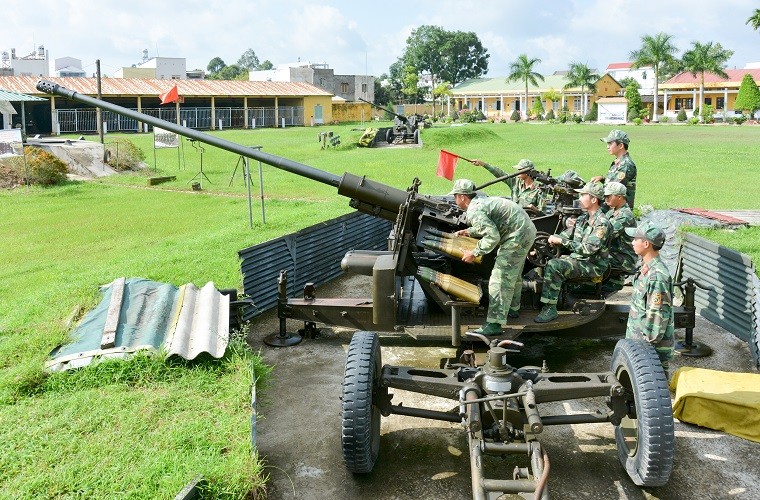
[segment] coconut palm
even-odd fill
[[[659,83],[660,73],[664,65],[671,64],[675,58],[674,55],[677,50],[676,46],[672,43],[672,36],[662,32],[654,36],[646,35],[642,36],[642,45],[640,49],[631,52],[629,56],[633,61],[632,68],[640,68],[644,66],[652,66],[654,74],[654,98],[653,121],[657,121],[658,102],[659,98]]]
[[[725,49],[718,43],[709,42],[705,44],[696,41],[692,43],[692,48],[684,53],[682,60],[684,70],[691,73],[695,79],[699,73],[700,80],[700,87],[698,107],[698,116],[701,117],[704,99],[704,76],[706,72],[713,73],[723,78],[728,78],[728,74],[724,70],[725,64],[728,60],[733,55],[733,51]]]
[[[750,25],[753,29],[757,30],[760,29],[760,9],[755,9],[753,15],[748,18],[746,24]]]
[[[510,73],[507,78],[507,82],[516,81],[524,81],[525,85],[525,105],[522,109],[527,119],[528,107],[528,83],[538,87],[538,80],[545,81],[544,76],[534,71],[532,67],[541,62],[541,59],[535,58],[529,59],[526,54],[521,54],[516,61],[512,62],[510,66]]]
[[[581,114],[585,116],[586,112],[587,96],[586,90],[592,93],[596,93],[596,83],[601,77],[592,71],[586,64],[575,62],[570,64],[570,68],[566,76],[568,83],[562,88],[566,89],[580,87],[583,99],[581,105]]]

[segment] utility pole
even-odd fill
[[[101,144],[104,144],[104,133],[102,119],[102,111],[100,107],[96,107],[96,114],[97,128]],[[101,75],[100,61],[99,58],[96,62],[96,69],[97,91],[97,96],[98,100],[102,100]],[[104,163],[105,161],[105,150],[104,148]]]

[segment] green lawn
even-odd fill
[[[261,223],[257,162],[253,161],[253,231],[248,226],[247,190],[240,171],[229,186],[238,155],[205,145],[204,170],[211,182],[203,182],[203,192],[190,192],[190,180],[198,171],[201,156],[185,140],[183,168],[177,168],[177,150],[158,150],[158,168],[153,167],[152,135],[126,135],[145,150],[150,171],[44,189],[36,188],[0,192],[0,360],[0,497],[39,498],[107,497],[168,498],[200,473],[208,479],[208,496],[238,498],[262,487],[262,464],[252,453],[249,436],[249,386],[254,373],[265,375],[260,358],[237,342],[222,361],[163,363],[143,356],[129,363],[112,363],[50,378],[41,369],[49,351],[67,337],[66,321],[76,309],[88,310],[99,301],[98,287],[120,276],[141,277],[176,284],[214,282],[218,288],[242,288],[237,250],[349,212],[346,199],[338,196],[335,188],[263,165],[267,225]],[[446,193],[452,183],[434,176],[440,148],[506,168],[523,158],[531,158],[542,171],[550,168],[555,176],[571,168],[585,178],[605,173],[611,159],[600,139],[610,131],[608,125],[480,124],[423,130],[423,148],[360,149],[353,146],[361,134],[356,125],[218,132],[213,135],[244,145],[263,145],[263,150],[340,175],[346,171],[405,189],[418,176],[423,193]],[[760,209],[759,127],[657,125],[625,128],[631,137],[631,154],[639,167],[637,203],[657,208],[694,207],[717,209]],[[755,228],[732,232],[700,232],[760,260],[760,231]],[[486,171],[460,160],[456,175],[482,182],[492,178]],[[320,150],[317,133],[328,129],[340,135],[343,144],[336,149]],[[147,189],[149,175],[176,175],[178,180]],[[491,194],[506,194],[502,187],[487,188]]]

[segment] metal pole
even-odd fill
[[[251,186],[251,182],[249,164],[249,159],[244,157],[243,159],[244,163],[244,176],[246,181],[248,198],[249,220],[249,225],[250,229],[253,229],[252,216],[252,207]]]
[[[104,144],[104,134],[102,120],[102,111],[100,107],[96,107],[96,112],[97,128],[101,144]],[[102,98],[101,74],[100,61],[98,58],[96,61],[97,91],[97,97],[100,101]],[[104,163],[105,161],[105,149],[104,151]]]

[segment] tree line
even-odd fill
[[[219,57],[215,57],[211,59],[207,66],[207,79],[218,80],[249,80],[249,71],[264,70],[269,70],[274,68],[273,62],[266,60],[261,62],[253,49],[249,48],[240,56],[236,64],[228,65]]]

